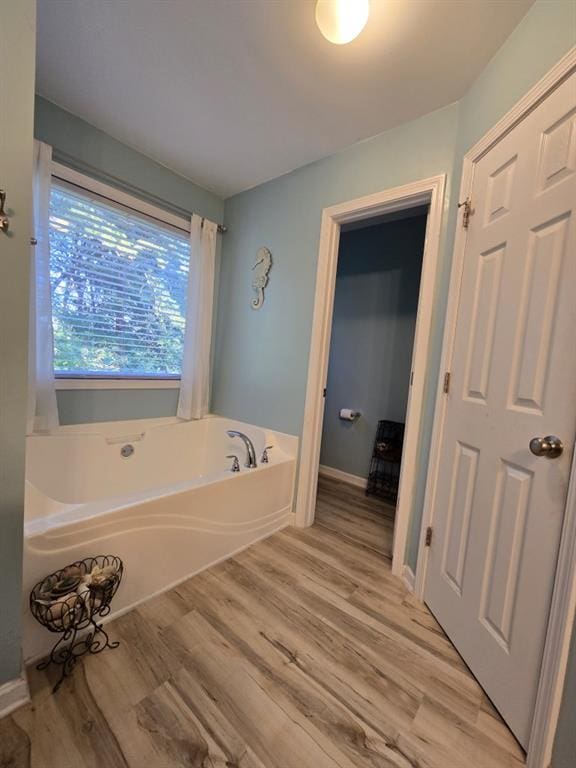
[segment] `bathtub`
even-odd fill
[[[24,657],[27,662],[48,652],[55,638],[32,619],[26,597],[34,584],[46,575],[77,559],[100,554],[118,555],[124,562],[124,578],[112,606],[111,618],[287,525],[291,520],[298,438],[212,415],[199,421],[187,422],[171,419],[122,422],[59,428],[48,435],[31,436],[27,439],[24,559]],[[253,470],[244,468],[246,448],[241,440],[227,437],[226,430],[235,429],[247,434],[254,443],[259,466]],[[232,474],[230,454],[238,454],[242,471]],[[267,465],[259,461],[265,446],[271,446]]]

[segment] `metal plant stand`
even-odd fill
[[[52,664],[61,666],[61,674],[52,691],[56,692],[63,680],[72,673],[78,659],[86,653],[97,654],[107,648],[117,648],[120,642],[112,642],[98,619],[104,619],[110,612],[112,599],[119,587],[123,572],[123,564],[119,557],[108,555],[102,555],[77,561],[50,575],[35,585],[30,594],[30,609],[36,620],[50,631],[61,635],[46,659],[37,665],[37,669],[44,670]]]

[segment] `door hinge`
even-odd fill
[[[430,547],[431,545],[433,533],[433,528],[429,525],[426,530],[425,543],[425,547]]]
[[[327,390],[325,387],[323,390],[323,398],[326,398]]]
[[[468,197],[466,200],[458,204],[458,208],[464,207],[463,208],[462,225],[464,229],[468,229],[471,212],[471,201]]]
[[[443,391],[446,394],[448,394],[450,389],[450,384],[451,376],[450,372],[446,371],[444,376]]]
[[[414,372],[412,369],[410,376],[410,386],[412,386],[414,381]]]

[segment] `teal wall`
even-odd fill
[[[29,290],[29,274],[31,223],[33,108],[35,50],[35,0],[21,0],[17,3],[3,3],[0,30],[0,180],[7,193],[7,212],[10,218],[9,234],[0,234],[0,686],[18,677],[21,671],[22,560],[27,377]]]
[[[437,282],[433,333],[425,387],[425,403],[417,464],[427,467],[439,370],[443,325],[456,220],[456,206],[463,155],[502,115],[576,43],[576,4],[571,0],[538,0],[460,102],[227,200],[225,216],[231,232],[224,245],[215,362],[214,409],[228,416],[301,435],[321,212],[324,207],[440,172],[448,175],[447,213],[444,220],[440,273]],[[576,762],[576,643],[575,637],[555,750],[554,768],[572,768]],[[261,244],[271,248],[275,260],[266,304],[259,313],[249,309],[249,271],[255,251]],[[415,567],[426,476],[422,473],[415,495],[406,560]]]
[[[543,77],[576,42],[576,3],[572,0],[537,0],[529,11],[486,67],[461,101],[461,115],[459,129],[459,150],[467,150],[539,80]],[[459,161],[455,168],[460,169]]]
[[[54,159],[92,177],[110,184],[175,213],[185,215],[195,212],[219,223],[223,222],[224,202],[218,197],[102,132],[84,121],[37,95],[35,102],[35,137],[53,146]],[[178,391],[173,389],[131,390],[59,390],[58,403],[61,424],[69,424],[144,418],[175,415]]]
[[[506,110],[564,54],[574,39],[574,3],[562,0],[538,0],[460,103],[449,106],[226,200],[225,217],[229,230],[223,245],[214,371],[213,410],[222,414],[301,435],[321,217],[323,207],[439,173],[448,174],[446,205],[430,355],[426,374],[425,401],[418,465],[427,465],[431,434],[456,217],[456,203],[463,152],[493,124]],[[250,307],[250,270],[256,250],[263,244],[272,250],[274,262],[264,307],[256,313]],[[417,489],[407,561],[415,564],[425,479],[423,475]]]
[[[426,214],[342,233],[340,241],[325,408],[320,463],[363,478],[367,477],[378,422],[381,418],[404,423],[407,403],[426,223]],[[338,413],[342,407],[350,407],[360,412],[360,417],[353,422],[341,420]]]
[[[57,395],[60,423],[64,425],[162,417],[171,416],[176,414],[179,389],[108,389],[106,390],[59,390]]]
[[[51,145],[54,151],[54,159],[82,172],[139,196],[166,209],[186,214],[194,212],[220,223],[223,219],[224,203],[220,198],[144,155],[120,142],[76,116],[41,97],[35,96],[35,137]]]
[[[576,3],[571,0],[537,0],[529,11],[459,103],[459,120],[452,180],[453,195],[457,196],[460,185],[463,156],[549,69],[576,43]],[[407,562],[415,569],[426,481],[423,478],[416,489],[407,550]],[[427,462],[430,444],[432,425],[428,420],[433,413],[434,390],[428,390],[428,400],[421,437],[421,463]],[[457,214],[456,206],[452,205],[448,214],[446,250],[452,254]],[[431,362],[437,381],[440,360],[441,337],[435,335]],[[437,298],[438,306],[444,306],[447,300],[449,274],[444,273]]]
[[[576,6],[572,0],[538,0],[462,101],[407,124],[226,201],[226,222],[231,230],[225,242],[220,284],[213,409],[232,417],[301,435],[321,211],[325,206],[438,173],[448,174],[447,214],[444,225],[433,340],[426,385],[427,399],[418,462],[423,467],[427,460],[456,211],[455,202],[463,152],[501,116],[576,40]],[[143,193],[149,199],[174,209],[194,210],[220,222],[222,201],[44,100],[37,99],[36,136],[54,146],[56,158],[118,186]],[[11,466],[16,467],[9,489],[16,489],[9,507],[3,501],[0,518],[0,682],[16,674],[19,664],[20,565],[22,532],[21,485],[23,458],[21,441],[10,446]],[[8,30],[19,45],[5,48],[12,56],[4,70],[17,74],[21,110],[9,112],[22,137],[23,155],[12,155],[20,165],[22,186],[29,181],[31,110],[34,52],[33,1],[6,4],[2,30]],[[555,768],[573,766],[576,753],[576,654],[573,649],[555,750]],[[118,393],[103,413],[96,401],[111,393],[76,393],[59,395],[60,406],[70,418],[81,420],[92,414],[102,419],[113,409],[123,414],[129,397],[139,398],[136,392]],[[265,306],[257,313],[250,309],[250,270],[256,249],[262,244],[271,248],[275,259]],[[16,373],[25,376],[26,320],[23,314],[19,330],[12,340]],[[26,297],[27,245],[9,278],[15,296]],[[145,403],[134,406],[139,415],[158,415],[158,409],[173,410],[173,390],[154,395],[155,404]],[[409,562],[415,564],[415,533],[409,544]],[[415,532],[418,528],[421,494],[413,516]]]
[[[553,754],[552,768],[573,768],[576,764],[576,626],[572,635],[571,647],[569,654],[567,673]]]
[[[227,200],[225,218],[229,229],[223,246],[213,386],[213,410],[226,416],[300,435],[302,426],[322,208],[417,179],[444,173],[451,175],[458,120],[458,106],[452,105],[426,116]],[[258,311],[251,310],[250,269],[259,246],[268,246],[274,256],[264,306]]]

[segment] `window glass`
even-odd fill
[[[189,262],[189,240],[187,235],[153,219],[60,184],[52,183],[50,209],[50,257],[54,338],[54,365],[56,375],[114,376],[123,377],[177,377],[181,371]]]

